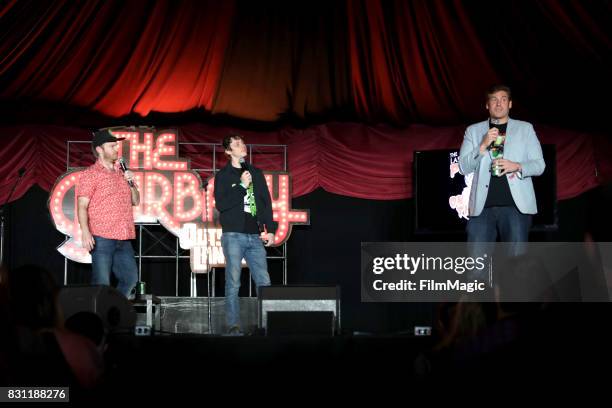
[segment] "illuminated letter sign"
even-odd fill
[[[181,248],[190,250],[191,269],[195,272],[206,272],[212,267],[224,266],[225,262],[220,244],[221,228],[215,215],[214,178],[207,179],[207,189],[202,189],[202,182],[197,172],[190,170],[189,160],[178,157],[178,139],[176,129],[156,132],[150,128],[141,128],[136,130],[113,130],[114,136],[127,138],[120,145],[119,154],[133,171],[135,180],[140,189],[141,200],[139,206],[134,207],[134,218],[136,223],[158,222],[178,238]],[[70,238],[58,247],[58,251],[67,258],[77,262],[91,263],[91,255],[82,247],[80,226],[77,219],[75,189],[83,169],[77,169],[66,173],[59,177],[51,192],[48,205],[55,227]],[[290,203],[291,195],[290,175],[286,172],[263,172],[272,200],[273,218],[279,225],[275,235],[275,247],[285,243],[291,232],[292,224],[309,224],[309,212],[305,210],[293,210]]]

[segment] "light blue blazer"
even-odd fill
[[[545,164],[541,147],[533,127],[530,123],[517,120],[509,119],[506,131],[506,137],[504,149],[504,158],[521,164],[522,172],[506,174],[513,199],[520,212],[524,214],[537,214],[536,198],[531,177],[541,175],[545,168]],[[469,202],[469,216],[478,216],[482,211],[486,201],[491,175],[490,170],[492,161],[488,150],[480,154],[480,144],[489,127],[489,120],[471,125],[467,128],[460,151],[459,164],[461,174],[465,175],[474,172]]]

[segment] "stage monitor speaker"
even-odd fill
[[[267,311],[267,326],[265,331],[267,335],[271,336],[288,335],[318,335],[327,336],[334,335],[335,329],[335,322],[334,313],[330,311]]]
[[[259,328],[269,335],[282,334],[332,334],[337,333],[341,330],[340,305],[340,286],[290,285],[292,286],[269,286],[259,288]]]
[[[68,286],[61,289],[59,296],[59,301],[65,320],[78,312],[87,311],[93,312],[99,316],[108,330],[126,330],[132,332],[136,321],[136,314],[134,309],[128,300],[119,292],[110,286],[98,285],[92,286]]]

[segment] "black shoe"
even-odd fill
[[[226,334],[228,336],[244,336],[244,333],[241,331],[239,326],[231,326]]]

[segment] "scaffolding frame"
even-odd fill
[[[136,223],[137,230],[137,250],[135,256],[137,260],[139,281],[142,281],[143,259],[175,259],[175,296],[179,297],[179,266],[182,260],[189,260],[190,256],[183,253],[188,250],[181,249],[179,245],[179,238],[175,236],[164,228],[159,222],[145,223]],[[210,149],[212,168],[192,168],[188,170],[197,172],[206,188],[206,181],[210,177],[215,175],[219,170],[217,166],[217,151],[223,151],[223,146],[219,143],[189,142],[178,142],[177,151],[177,156],[180,157],[180,148],[190,146],[202,146]],[[247,144],[249,161],[252,165],[255,155],[261,155],[265,152],[260,149],[279,149],[273,153],[282,155],[282,171],[287,172],[288,167],[287,152],[287,145],[281,144]],[[288,280],[287,271],[287,262],[288,254],[286,240],[281,246],[267,248],[267,259],[282,262],[282,284],[286,285]],[[71,167],[71,145],[86,144],[90,145],[92,141],[74,141],[68,140],[66,144],[66,171],[75,170],[81,166]],[[216,268],[212,268],[207,274],[207,298],[216,297],[215,291],[216,281]],[[201,273],[190,272],[190,297],[198,297],[197,290],[197,276]],[[68,285],[68,270],[69,262],[68,258],[64,258],[64,285]],[[149,251],[162,247],[169,253],[164,255],[150,255]],[[146,234],[155,241],[147,247],[143,249],[143,234]],[[173,248],[161,241],[170,235],[176,240]],[[253,283],[249,272],[249,297],[253,297]],[[162,229],[164,233],[160,239],[154,233],[154,229]],[[135,168],[132,170],[140,170],[143,168]],[[202,178],[202,173],[208,175]],[[66,236],[65,241],[71,239]]]

